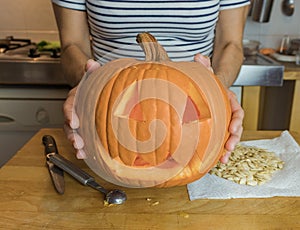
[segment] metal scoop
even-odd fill
[[[48,160],[69,174],[77,180],[84,185],[87,185],[99,191],[105,195],[105,199],[108,203],[109,204],[120,204],[124,203],[127,199],[127,197],[124,191],[116,189],[109,191],[104,188],[96,182],[94,178],[71,162],[60,155],[55,153],[48,153],[47,156]]]

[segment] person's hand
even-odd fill
[[[84,142],[80,135],[76,131],[79,127],[80,122],[78,117],[74,108],[74,102],[77,89],[77,86],[70,90],[70,91],[66,100],[63,106],[63,110],[65,118],[64,130],[68,139],[73,145],[73,146],[76,150],[76,156],[78,159],[82,159],[86,158],[86,154],[83,150],[84,144]],[[93,72],[95,70],[100,67],[99,63],[91,59],[87,61],[85,68],[86,73],[89,74]]]
[[[231,153],[239,142],[240,141],[243,130],[243,125],[242,127],[244,115],[244,111],[241,106],[237,99],[236,95],[231,90],[227,89],[229,101],[230,101],[231,111],[232,111],[231,120],[229,126],[229,131],[230,135],[225,144],[226,153],[221,157],[220,162],[225,163],[227,163],[229,159]]]
[[[243,131],[243,127],[242,126],[244,115],[244,111],[238,101],[236,96],[231,90],[227,89],[229,99],[232,112],[231,120],[228,129],[230,134],[224,146],[226,150],[225,154],[220,158],[220,162],[225,163],[227,163],[229,159],[231,153],[239,142]],[[213,72],[211,65],[210,59],[206,56],[204,56],[200,54],[196,54],[194,58],[194,61],[202,63],[206,67]]]
[[[194,56],[194,61],[197,62],[201,63],[208,69],[212,72],[213,72],[213,70],[211,64],[210,58],[207,56],[202,55],[202,54],[199,53]]]

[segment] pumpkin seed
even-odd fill
[[[252,186],[260,185],[272,179],[272,174],[277,171],[282,169],[284,166],[284,162],[272,152],[267,151],[267,150],[251,146],[252,147],[247,146],[237,145],[235,149],[232,153],[227,164],[223,164],[219,162],[215,167],[211,169],[209,173],[237,183]]]

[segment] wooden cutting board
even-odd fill
[[[200,200],[189,201],[186,186],[161,189],[155,188],[137,189],[121,188],[127,192],[128,199],[124,205],[108,207],[103,204],[103,196],[98,192],[82,185],[69,176],[65,175],[66,190],[64,195],[58,195],[54,189],[47,169],[45,165],[44,148],[41,141],[44,134],[54,135],[61,154],[85,170],[95,176],[87,167],[83,161],[75,158],[73,149],[61,129],[41,129],[0,171],[0,229],[28,229],[32,230],[39,229],[93,229],[154,230],[183,229],[187,230],[202,229],[300,229],[300,197],[277,197],[265,199]],[[269,138],[279,136],[280,131],[244,131],[243,140]],[[109,189],[118,187],[104,181],[103,179],[96,177],[99,183]],[[300,134],[291,132],[295,139],[300,143]]]

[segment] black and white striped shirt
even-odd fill
[[[218,19],[219,11],[221,10],[244,6],[250,3],[250,0],[186,0],[182,1],[178,0],[147,0],[143,1],[135,0],[51,0],[56,4],[68,8],[87,12],[93,44],[93,50],[96,59],[102,63],[104,63],[115,58],[132,57],[143,59],[144,56],[140,48],[136,43],[135,38],[138,33],[147,31],[154,35],[160,43],[167,51],[171,59],[175,61],[192,61],[195,54],[200,53],[210,56],[213,50],[213,45],[215,26]]]

